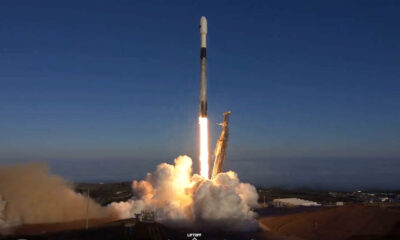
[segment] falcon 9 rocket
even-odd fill
[[[200,91],[200,117],[207,117],[207,87],[206,66],[206,47],[207,25],[207,21],[205,17],[203,16],[200,21],[200,25],[201,47],[200,55],[201,63],[201,75],[200,82],[201,80]]]
[[[207,19],[203,16],[200,21],[201,50],[200,54],[201,58],[201,62],[200,95],[199,124],[200,130],[199,128],[200,140],[200,154],[199,158],[200,162],[200,175],[207,179],[209,178],[209,161],[208,138],[208,130],[207,107],[207,85],[206,80],[207,82],[206,75],[206,46],[207,24]]]

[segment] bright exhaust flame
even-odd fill
[[[200,157],[199,155],[200,163],[200,175],[205,178],[209,180],[209,163],[208,156],[209,158],[208,141],[208,121],[207,117],[201,117],[199,118],[200,132]]]

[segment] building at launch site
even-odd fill
[[[308,207],[315,206],[322,206],[319,203],[302,199],[296,198],[283,198],[279,199],[274,199],[273,202],[273,206],[278,208],[283,207],[297,207],[304,206]]]

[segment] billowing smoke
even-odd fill
[[[116,209],[120,214],[121,218],[131,217],[136,213],[143,211],[154,211],[157,220],[168,225],[191,226],[204,228],[209,226],[231,230],[239,230],[243,231],[257,229],[257,223],[255,220],[255,214],[251,208],[257,206],[258,195],[254,186],[239,181],[237,174],[231,171],[219,174],[210,181],[197,174],[192,175],[192,160],[187,156],[179,156],[175,161],[175,165],[163,163],[159,165],[154,173],[148,173],[145,180],[137,182],[133,181],[133,189],[137,198],[127,202],[113,203],[109,207]]]
[[[0,167],[0,195],[2,199],[0,202],[0,228],[15,226],[22,224],[49,223],[69,222],[86,218],[86,211],[87,201],[89,201],[89,218],[108,218],[112,216],[113,212],[111,209],[102,207],[93,201],[80,194],[76,193],[62,178],[50,174],[46,165],[38,163],[32,164],[24,164]]]
[[[164,163],[159,165],[154,173],[149,173],[144,181],[134,181],[132,185],[136,198],[126,202],[113,203],[107,207],[103,207],[84,196],[75,192],[66,181],[57,176],[50,174],[45,164],[25,164],[0,167],[0,231],[23,224],[50,223],[60,223],[86,219],[86,208],[89,200],[89,218],[94,219],[109,219],[133,217],[135,213],[140,213],[144,210],[156,212],[156,220],[171,226],[181,226],[205,228],[211,227],[230,230],[252,230],[258,227],[252,207],[257,207],[258,196],[255,188],[249,184],[241,183],[236,174],[231,171],[219,174],[210,181],[197,174],[192,174],[192,160],[187,156],[179,156],[175,161],[175,165]]]

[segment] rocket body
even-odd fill
[[[200,57],[201,61],[201,65],[200,92],[200,117],[207,117],[207,86],[206,65],[206,47],[207,25],[207,21],[205,17],[203,16],[200,21],[200,26],[201,46]]]

